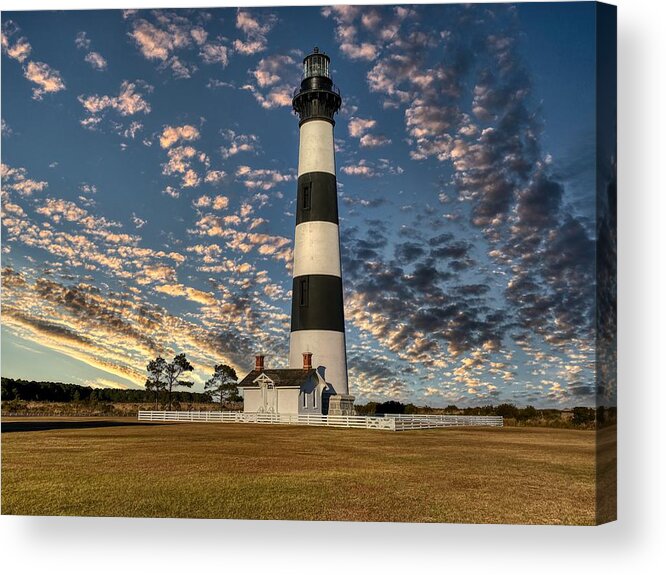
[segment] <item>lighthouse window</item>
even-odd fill
[[[327,58],[321,55],[312,55],[307,58],[304,63],[304,77],[322,76],[329,77],[329,62]]]
[[[304,278],[299,281],[299,302],[301,306],[308,306],[308,282],[307,278]]]
[[[311,207],[311,184],[307,184],[303,187],[302,202],[302,208],[305,210],[309,210]]]

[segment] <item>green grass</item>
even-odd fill
[[[310,427],[234,424],[167,424],[139,425],[133,420],[114,419],[117,426],[16,431],[2,434],[2,510],[3,514],[275,519],[562,524],[593,524],[595,520],[595,433],[587,431],[539,428],[467,429],[435,429],[400,433]],[[34,423],[36,418],[20,419],[3,420],[3,432],[19,421]],[[97,418],[88,420],[91,426],[101,421]]]

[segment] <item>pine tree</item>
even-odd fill
[[[172,407],[172,395],[174,388],[181,387],[192,387],[194,382],[179,380],[183,374],[195,370],[186,358],[185,354],[182,353],[175,356],[172,362],[168,363],[163,358],[159,357],[149,363],[147,367],[149,375],[146,381],[146,390],[155,392],[156,404],[160,391],[165,391],[167,394],[167,409],[170,411]]]
[[[213,375],[205,384],[204,389],[214,398],[219,398],[221,411],[225,401],[241,401],[237,385],[238,378],[234,369],[228,365],[220,364],[215,366]]]

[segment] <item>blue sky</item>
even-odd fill
[[[358,401],[394,399],[432,405],[511,402],[544,407],[594,404],[594,242],[595,194],[594,117],[595,15],[592,3],[563,4],[325,7],[3,13],[2,98],[3,259],[2,375],[103,386],[142,386],[149,358],[185,351],[193,363],[197,391],[218,362],[230,363],[241,375],[252,366],[254,352],[265,352],[268,364],[285,366],[288,341],[298,123],[290,108],[291,92],[299,84],[301,59],[315,44],[330,55],[334,80],[343,93],[343,108],[336,121],[336,140],[350,386]]]

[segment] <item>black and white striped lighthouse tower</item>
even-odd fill
[[[334,117],[342,103],[340,93],[330,78],[330,58],[316,48],[304,60],[303,79],[293,98],[293,107],[299,118],[300,135],[295,239],[293,269],[293,285],[289,364],[291,368],[301,367],[304,353],[312,353],[312,366],[316,368],[327,384],[329,414],[353,414],[353,397],[349,395],[347,371],[338,213],[334,141]]]

